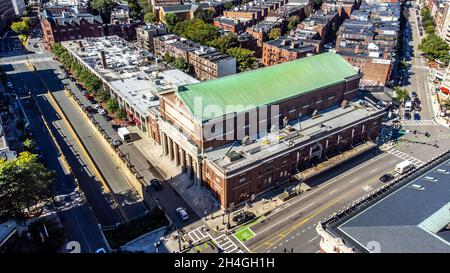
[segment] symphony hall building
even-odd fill
[[[208,188],[223,208],[235,206],[251,200],[260,194],[300,177],[304,171],[319,162],[365,143],[372,143],[377,137],[380,130],[381,122],[386,110],[360,94],[358,87],[362,75],[343,58],[335,53],[330,52],[276,65],[203,82],[183,85],[158,94],[160,102],[158,107],[149,108],[148,135],[161,146],[164,154],[199,184]]]

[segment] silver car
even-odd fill
[[[189,216],[184,208],[180,207],[176,209],[177,214],[178,214],[183,221],[185,221],[189,219]]]

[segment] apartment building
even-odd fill
[[[50,45],[56,42],[86,38],[87,37],[100,37],[105,35],[104,31],[103,22],[100,16],[95,16],[91,14],[76,14],[63,12],[60,16],[55,16],[50,12],[45,10],[40,14],[44,40]]]
[[[349,19],[353,11],[358,9],[362,2],[362,0],[325,0],[320,8],[325,11],[337,11],[338,13],[340,23],[342,23],[344,20]]]
[[[218,17],[214,18],[213,25],[225,31],[234,33],[238,34],[244,32],[246,28],[254,24],[255,21],[251,19],[239,18],[239,19],[224,17],[226,16],[220,16],[222,17]]]
[[[253,20],[257,22],[264,20],[268,15],[269,17],[269,12],[277,10],[288,2],[287,0],[257,0],[241,5],[230,10],[225,10],[223,13],[224,17],[233,18],[234,20],[243,19]]]
[[[253,36],[257,41],[257,46],[261,48],[262,48],[264,42],[268,40],[270,32],[272,29],[277,28],[284,29],[285,27],[286,21],[284,18],[278,17],[268,17],[262,21],[246,29],[246,32]]]
[[[173,34],[159,36],[154,38],[155,55],[162,57],[166,54],[176,58],[181,58],[194,67],[193,68],[195,77],[200,80],[208,80],[220,77],[231,75],[236,73],[236,59],[231,57],[216,50],[215,48],[203,46],[199,44]]]
[[[128,42],[117,36],[107,36],[96,38],[89,38],[71,41],[65,41],[61,43],[62,45],[76,61],[95,75],[102,81],[104,89],[109,92],[110,96],[115,99],[126,112],[129,119],[135,122],[136,126],[142,131],[147,133],[151,138],[151,132],[147,131],[149,127],[149,113],[148,108],[159,106],[158,93],[173,88],[190,83],[198,83],[199,81],[181,71],[168,68],[160,64],[152,63],[150,53],[143,49],[137,49]]]
[[[317,45],[310,43],[309,44],[309,40],[296,39],[284,36],[277,39],[263,43],[262,62],[263,66],[269,66],[286,62],[291,61],[318,53],[317,49]]]
[[[336,42],[336,52],[342,56],[353,65],[362,71],[363,75],[362,81],[362,85],[385,85],[389,80],[391,75],[395,68],[395,62],[393,54],[397,48],[399,29],[399,16],[400,4],[386,4],[372,5],[362,4],[359,11],[352,14],[352,17],[357,19],[349,19],[344,22],[339,30]],[[398,15],[397,20],[393,20],[394,17]]]
[[[206,2],[202,2],[204,3],[194,4],[173,5],[167,6],[163,6],[159,8],[158,12],[159,20],[164,23],[166,23],[165,20],[165,16],[168,14],[173,14],[175,15],[182,20],[189,20],[193,19],[198,12],[205,10],[209,10],[211,6]]]
[[[162,24],[146,24],[135,29],[136,31],[137,42],[140,46],[141,47],[151,52],[154,52],[154,44],[153,46],[154,37],[167,34],[167,30],[166,25]]]
[[[162,146],[163,154],[198,184],[207,187],[223,208],[233,208],[245,202],[252,201],[256,196],[288,182],[307,177],[312,170],[311,163],[330,158],[347,150],[365,150],[359,147],[374,147],[385,111],[364,98],[357,99],[358,88],[361,75],[339,55],[332,53],[325,53],[285,63],[196,84],[189,84],[160,94],[159,116],[153,124],[158,123],[159,138],[156,142]],[[242,106],[239,108],[231,108],[227,106]]]
[[[339,15],[337,11],[329,11],[317,10],[304,20],[298,25],[298,29],[311,31],[318,32],[322,41],[325,42],[328,37],[329,33],[337,30],[339,26]]]

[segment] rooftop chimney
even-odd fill
[[[99,53],[101,53],[101,57],[103,68],[106,69],[107,67],[107,65],[105,53],[103,50]]]

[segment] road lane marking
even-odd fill
[[[311,243],[312,242],[318,238],[318,236],[315,236],[315,237],[308,241],[308,243]]]
[[[370,173],[373,173],[379,170],[379,168],[376,168],[372,170],[371,169]]]
[[[337,189],[335,189],[331,191],[327,194],[329,195],[333,195],[332,194],[337,191]]]
[[[272,246],[276,243],[281,240],[285,237],[290,233],[297,229],[301,226],[305,224],[314,217],[327,209],[331,208],[331,207],[339,202],[343,199],[361,189],[357,188],[356,188],[338,197],[333,199],[326,203],[322,206],[316,211],[304,219],[300,220],[296,223],[285,229],[283,231],[269,239],[264,242],[253,249],[252,252],[254,252],[258,249],[267,245]]]

